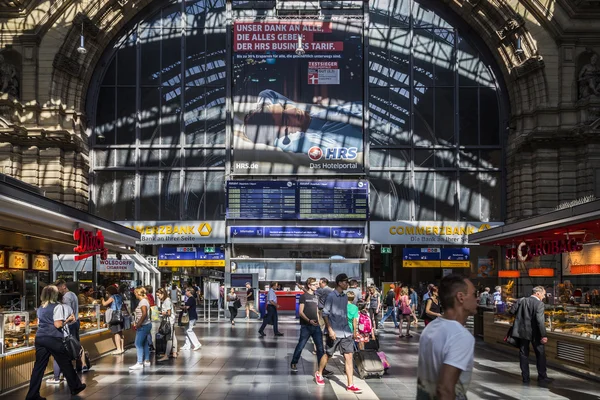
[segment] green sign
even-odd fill
[[[390,247],[381,247],[381,254],[392,254],[392,248]]]
[[[215,247],[204,247],[204,253],[214,253],[215,251]]]

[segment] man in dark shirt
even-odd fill
[[[318,363],[324,354],[322,332],[319,327],[318,316],[318,299],[315,290],[318,286],[316,279],[311,277],[306,280],[305,293],[300,296],[299,303],[300,326],[301,326],[299,341],[294,352],[291,363],[291,370],[297,373],[297,364],[300,359],[302,351],[311,336],[316,347],[317,359]]]
[[[255,301],[254,294],[254,290],[251,286],[250,282],[246,282],[245,287],[246,285],[247,292],[245,309],[246,311],[246,320],[249,320],[250,311],[254,312],[259,318],[259,315],[255,309],[254,302]]]

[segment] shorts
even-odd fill
[[[246,301],[246,303],[245,307],[247,310],[254,309],[254,300],[249,300],[251,301]]]
[[[354,353],[355,349],[354,340],[352,337],[340,338],[336,338],[336,340],[333,340],[327,337],[325,350],[327,355],[331,357],[337,350],[342,354]]]

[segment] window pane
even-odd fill
[[[135,156],[136,158],[136,151],[133,147],[132,149],[127,149],[113,150],[115,153],[115,160],[116,166],[121,167],[135,167],[136,161]]]
[[[209,34],[204,34],[204,30],[186,32],[186,61],[185,84],[188,86],[202,86],[206,85],[217,86],[225,86],[225,74],[226,38],[225,31],[222,31]]]
[[[478,92],[478,88],[459,88],[459,121],[460,143],[462,145],[478,145]]]
[[[116,192],[114,208],[115,215],[114,216],[115,220],[122,221],[135,220],[135,172],[123,171],[115,171],[115,190]]]
[[[427,86],[454,86],[454,71],[455,57],[454,44],[455,38],[453,30],[437,29],[414,29],[413,40],[413,57],[415,76],[415,84]]]
[[[140,149],[140,167],[155,167],[159,166],[160,158],[160,149]]]
[[[391,195],[390,200],[391,220],[407,220],[411,219],[411,195],[410,172],[391,172]]]
[[[187,220],[201,220],[205,218],[205,212],[204,208],[206,204],[203,200],[206,196],[206,192],[204,179],[205,175],[205,171],[186,171],[185,174],[184,200],[183,211],[183,218]]]
[[[104,135],[105,139],[101,140],[97,138],[97,142],[101,144],[114,144],[116,136],[115,132],[116,128],[115,113],[115,88],[102,87],[100,90],[97,105],[96,120],[96,124],[94,131],[96,135],[100,134]]]
[[[417,169],[418,167],[427,168],[433,168],[435,165],[434,150],[426,149],[425,150],[421,149],[414,149],[414,165]]]
[[[375,168],[390,167],[401,168],[410,166],[410,149],[389,149],[371,149],[369,154],[369,158],[370,166]]]
[[[113,167],[115,163],[115,157],[114,150],[109,150],[99,149],[94,152],[94,167]]]
[[[182,60],[181,55],[182,40],[181,31],[171,30],[163,30],[161,45],[162,53],[161,67],[162,75],[161,80],[163,86],[177,86],[181,85],[181,64]]]
[[[369,42],[369,85],[382,87],[393,86],[408,86],[410,83],[410,31],[403,29],[378,27],[370,31]]]
[[[435,167],[448,168],[455,167],[455,163],[456,159],[454,150],[435,150]]]
[[[374,0],[370,2],[369,10],[370,8],[370,24],[389,24],[395,26],[409,26],[410,21],[411,9],[410,11],[411,1],[384,0]]]
[[[209,170],[206,174],[207,201],[206,202],[206,219],[219,220],[225,218],[225,209],[226,199],[224,185],[225,187],[225,173],[218,171],[213,172]]]
[[[122,87],[117,89],[117,137],[116,144],[135,144],[136,114],[136,88],[126,88]]]
[[[370,219],[374,221],[385,221],[390,220],[390,199],[392,191],[391,189],[390,174],[389,172],[371,172],[369,177],[370,185],[369,197]]]
[[[160,28],[156,29],[148,29],[140,29],[140,44],[141,60],[143,60],[140,65],[140,85],[147,85],[156,86],[160,85],[160,77],[161,67],[160,63],[161,37],[161,32]]]
[[[410,93],[408,88],[403,88],[395,87],[393,88],[371,88],[369,92],[369,109],[370,113],[369,130],[370,143],[374,145],[408,145],[410,136],[410,104],[409,99]]]
[[[160,94],[160,89],[157,87],[147,88],[145,87],[140,89],[141,93],[140,125],[140,144],[158,144],[160,136],[159,131]]]
[[[434,88],[415,88],[414,93],[415,95],[413,108],[414,116],[414,139],[415,145],[425,146],[429,146],[436,143],[434,119],[434,110],[435,92]]]
[[[120,85],[136,85],[137,57],[137,49],[136,44],[137,36],[134,32],[129,35],[122,39],[122,43],[120,44],[120,48],[117,53],[117,83]]]
[[[160,149],[160,167],[166,167],[177,168],[181,166],[180,162],[181,158],[180,156],[181,152],[179,148],[173,148],[169,149]]]
[[[140,211],[139,220],[157,220],[159,215],[159,201],[160,195],[159,191],[160,185],[160,179],[159,172],[140,172]]]
[[[181,129],[180,122],[180,114],[163,114],[161,117],[161,144],[178,144],[180,141],[180,133]]]
[[[186,167],[225,167],[225,150],[213,149],[185,149],[185,163]]]
[[[480,167],[485,168],[501,168],[502,164],[502,152],[499,148],[498,150],[481,150],[480,153],[481,154],[480,159]]]
[[[480,172],[481,202],[481,213],[482,221],[502,221],[501,202],[502,191],[501,188],[501,174],[498,172],[490,173],[492,172]]]
[[[226,112],[225,107],[225,88],[213,88],[187,87],[185,94],[186,103],[185,108],[185,136],[187,144],[202,144],[206,145],[225,144],[225,139]]]
[[[94,201],[95,205],[95,215],[109,220],[113,220],[114,197],[114,172],[104,171],[95,171],[95,197]]]
[[[180,206],[180,196],[181,192],[180,187],[180,170],[174,171],[166,171],[162,173],[161,198],[162,199],[161,206],[161,220],[176,220],[180,219],[180,212],[179,214]]]
[[[455,204],[457,195],[456,192],[456,172],[438,172],[436,175],[436,216],[435,220],[440,221],[456,221],[457,219]]]
[[[428,221],[434,220],[435,194],[435,172],[414,172],[415,180],[415,217],[417,220]]]
[[[116,57],[114,57],[111,61],[104,74],[103,80],[102,81],[102,85],[113,85],[115,84],[116,72]]]
[[[499,113],[497,93],[495,88],[480,88],[480,104],[481,136],[480,140],[482,145],[500,145],[499,130]]]
[[[460,220],[473,221],[480,221],[480,198],[478,174],[475,172],[460,172],[460,195],[459,199],[460,211]]]
[[[441,144],[452,145],[456,143],[455,136],[455,109],[454,88],[435,88],[435,122],[436,144]]]

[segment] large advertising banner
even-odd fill
[[[276,21],[250,22],[238,21],[234,23],[234,86],[233,169],[236,174],[354,174],[363,172],[363,88],[362,25],[354,21],[324,21],[284,20]]]

